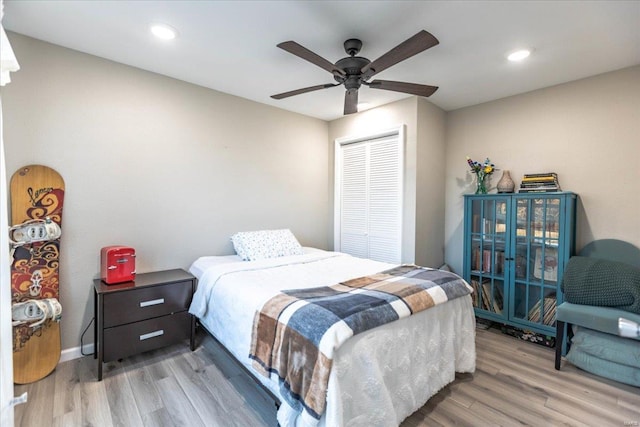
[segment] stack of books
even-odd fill
[[[544,297],[543,313],[541,310],[542,301],[537,301],[535,305],[531,309],[528,314],[528,320],[532,322],[540,323],[542,320],[542,324],[551,326],[555,324],[556,318],[556,300],[555,296]]]
[[[472,298],[473,306],[502,315],[503,311],[503,299],[502,288],[499,286],[493,286],[493,301],[492,298],[490,280],[484,279],[481,284],[478,279],[471,279],[471,284],[473,289]]]
[[[520,193],[541,192],[554,192],[561,191],[556,172],[548,172],[550,173],[528,174],[524,174],[519,191]]]

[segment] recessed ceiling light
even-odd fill
[[[164,40],[170,40],[175,38],[177,34],[176,30],[170,26],[165,24],[151,24],[151,31],[155,36]]]
[[[531,51],[527,49],[521,49],[523,50],[518,50],[509,54],[506,58],[510,61],[520,61],[526,58],[530,55]]]

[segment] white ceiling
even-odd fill
[[[640,1],[201,1],[51,1],[5,0],[3,25],[6,29],[63,46],[245,98],[325,120],[342,117],[344,87],[337,87],[278,100],[271,99],[269,95],[334,81],[330,73],[276,47],[281,41],[294,40],[333,63],[346,55],[341,44],[348,38],[360,38],[364,45],[359,55],[373,60],[421,30],[427,30],[439,39],[440,44],[378,74],[376,78],[440,86],[430,101],[447,111],[619,69],[640,63]],[[360,100],[376,106],[404,98],[410,95],[361,87]],[[154,38],[147,28],[152,21],[166,23],[179,30],[179,37],[168,42]],[[523,63],[508,63],[504,54],[522,47],[534,48],[532,56]]]

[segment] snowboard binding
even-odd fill
[[[9,228],[9,240],[13,248],[37,242],[48,241],[54,240],[60,238],[61,234],[61,228],[56,222],[52,221],[50,217],[46,217],[45,219],[35,219],[26,221],[21,224],[13,226]]]
[[[12,325],[15,326],[24,324],[28,324],[31,328],[35,329],[39,327],[48,319],[59,322],[61,318],[62,306],[56,298],[49,298],[39,300],[33,299],[18,303],[12,304]]]

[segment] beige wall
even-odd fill
[[[463,194],[473,192],[471,176],[467,171],[465,156],[481,161],[488,155],[499,169],[508,169],[518,186],[523,173],[558,172],[561,188],[579,194],[577,232],[577,250],[593,240],[608,238],[624,240],[640,248],[640,65],[614,72],[454,111],[447,114],[446,135],[446,222],[445,237],[446,259],[457,272],[462,272]],[[491,180],[493,188],[502,175],[499,170]]]
[[[137,272],[188,267],[197,256],[232,253],[229,235],[239,230],[290,227],[302,244],[328,249],[328,123],[126,66],[15,34],[8,35],[22,68],[2,91],[7,169],[9,174],[27,164],[45,164],[59,171],[65,180],[66,188],[61,255],[62,349],[80,346],[80,333],[93,316],[92,280],[98,276],[100,247],[115,244],[132,245],[137,251]],[[91,331],[83,342],[93,342]]]
[[[403,262],[413,262],[428,266],[439,266],[443,259],[442,243],[443,239],[442,231],[444,224],[444,210],[437,208],[444,205],[444,191],[442,184],[444,177],[444,112],[427,101],[413,97],[329,122],[329,164],[331,183],[330,190],[333,195],[333,177],[334,141],[339,138],[367,135],[393,128],[405,124],[405,158],[403,240],[402,256]],[[425,175],[432,158],[438,164],[429,178]],[[333,235],[333,223],[331,215],[329,231],[331,242]],[[330,197],[329,212],[333,215],[333,198]]]
[[[416,239],[415,244],[416,260],[418,264],[433,267],[440,267],[444,261],[444,246],[445,212],[444,206],[445,194],[445,188],[443,184],[445,175],[445,123],[446,113],[442,110],[423,98],[416,98],[418,104],[417,143],[416,204]]]

